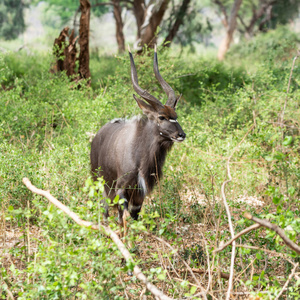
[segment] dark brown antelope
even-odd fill
[[[92,142],[90,155],[92,172],[95,180],[102,175],[106,183],[104,196],[112,200],[118,195],[120,199],[123,199],[123,204],[118,205],[119,219],[120,224],[125,225],[125,219],[129,216],[128,209],[132,218],[136,220],[141,209],[145,196],[151,192],[156,182],[162,175],[162,169],[167,153],[171,148],[174,142],[182,142],[186,135],[177,120],[177,115],[175,110],[179,97],[176,97],[173,90],[165,81],[159,73],[156,48],[154,55],[154,72],[157,79],[168,96],[168,99],[165,105],[138,85],[138,79],[133,57],[129,48],[129,53],[131,65],[131,78],[134,89],[146,102],[132,95],[144,114],[142,117],[135,117],[130,120],[118,119],[113,120],[102,127],[98,132]],[[108,206],[105,201],[105,217],[108,218]]]

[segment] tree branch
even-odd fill
[[[224,249],[234,241],[241,236],[251,231],[260,227],[262,226],[259,224],[255,224],[243,230],[236,235],[230,240],[220,247],[218,249],[214,250],[214,254],[215,253],[222,251]]]
[[[28,178],[23,178],[23,182],[28,189],[34,193],[45,197],[53,204],[64,212],[75,221],[79,225],[84,227],[88,227],[94,230],[103,230],[105,234],[111,238],[118,248],[121,253],[127,261],[134,261],[130,253],[125,246],[116,233],[108,227],[104,226],[100,224],[94,224],[91,222],[80,219],[78,215],[70,210],[70,209],[50,194],[50,192],[39,189],[32,185]],[[142,272],[140,268],[136,264],[133,271],[133,272],[138,279],[145,284],[147,289],[156,297],[162,300],[171,300],[173,299],[167,296],[155,286],[147,280],[146,276]]]
[[[231,215],[229,207],[227,203],[225,192],[225,188],[226,184],[232,181],[232,179],[230,171],[230,161],[232,157],[241,144],[245,139],[252,129],[253,129],[254,125],[252,125],[240,142],[234,149],[232,153],[228,158],[227,163],[227,175],[229,179],[223,182],[221,189],[221,192],[224,204],[228,218],[228,222],[231,235],[232,239],[234,238],[234,231],[231,219]],[[230,274],[227,293],[226,296],[226,300],[230,300],[230,295],[233,283],[234,266],[235,252],[235,242],[233,239],[232,246],[231,259]]]
[[[283,293],[286,289],[288,285],[290,280],[291,280],[294,275],[297,268],[299,264],[300,263],[296,263],[296,264],[292,270],[292,271],[287,280],[282,289],[275,299],[276,300],[278,300]]]
[[[116,5],[112,2],[101,2],[103,3],[98,3],[91,5],[91,8],[96,7],[108,5],[112,6]]]
[[[246,213],[245,212],[244,217],[257,223],[263,226],[276,232],[282,239],[286,245],[294,251],[300,254],[300,247],[291,240],[286,236],[284,230],[275,224],[272,223],[267,220],[263,219],[260,219],[254,216],[253,217],[250,213]]]
[[[171,43],[176,35],[178,31],[180,26],[183,24],[183,20],[186,14],[189,4],[191,0],[183,0],[182,4],[178,11],[175,21],[163,43],[164,46],[170,47]]]
[[[226,29],[228,26],[228,17],[226,9],[222,2],[218,0],[214,0],[214,3],[219,6],[220,9],[224,17],[224,19],[222,21],[223,24]]]
[[[206,293],[204,289],[199,282],[195,276],[192,269],[190,267],[180,255],[179,256],[177,252],[175,252],[181,261],[183,262],[187,269],[190,273],[200,288],[202,292],[203,297],[207,300]],[[154,238],[162,243],[163,243],[167,246],[172,250],[174,250],[174,248],[168,243],[162,239],[153,235]]]
[[[293,61],[289,78],[287,90],[286,95],[284,106],[282,110],[281,115],[279,119],[279,122],[283,124],[285,111],[287,104],[288,97],[291,81],[295,64],[296,61],[300,55],[300,47],[297,51],[297,53],[293,60]],[[280,126],[283,127],[283,126],[284,125]]]

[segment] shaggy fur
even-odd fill
[[[92,172],[95,180],[102,175],[106,183],[105,190],[107,196],[112,200],[118,195],[125,200],[124,209],[128,209],[128,203],[131,208],[130,214],[136,220],[145,196],[152,191],[157,181],[161,178],[163,165],[168,151],[172,148],[173,142],[169,137],[160,135],[160,127],[154,120],[150,120],[145,115],[142,119],[134,118],[128,121],[120,119],[116,119],[112,122],[107,123],[99,130],[94,139],[91,146],[91,162]],[[183,132],[178,123],[166,122],[173,135],[177,135]],[[147,190],[140,184],[140,178],[143,178]],[[165,128],[163,132],[168,132]],[[108,216],[108,210],[105,215]]]

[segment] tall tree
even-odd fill
[[[258,4],[256,6],[256,4],[252,2],[251,5],[251,9],[248,8],[248,11],[252,11],[252,15],[249,20],[247,25],[245,20],[246,14],[246,13],[242,11],[242,12],[238,14],[238,17],[242,26],[243,26],[243,30],[247,39],[251,38],[254,34],[254,29],[259,20],[258,28],[262,28],[266,22],[270,20],[272,8],[276,0],[260,0]]]
[[[223,15],[223,19],[222,22],[225,28],[225,36],[221,43],[219,47],[218,54],[218,58],[219,60],[223,60],[229,48],[231,43],[232,43],[234,31],[236,30],[237,24],[237,18],[239,10],[243,0],[235,0],[232,6],[231,11],[229,16],[228,16],[226,8],[223,3],[219,0],[214,0],[214,3],[218,6],[220,10]]]
[[[74,32],[74,28],[69,34],[69,27],[65,27],[61,32],[58,38],[56,38],[54,42],[53,53],[57,58],[55,66],[52,67],[50,71],[53,73],[64,71],[66,71],[67,76],[71,77],[76,74],[75,68],[76,68],[77,51],[76,46],[76,42],[78,37],[75,37]]]
[[[274,28],[279,24],[286,24],[298,16],[299,13],[300,3],[298,0],[258,0],[254,1],[244,0],[238,15],[240,25],[238,25],[240,32],[245,35],[246,39],[249,39],[253,36],[259,32],[264,32],[269,29]]]
[[[19,34],[23,33],[25,29],[24,14],[24,10],[28,5],[26,1],[20,0],[1,0],[0,7],[0,38],[4,38],[6,40],[11,40],[17,38]]]
[[[125,51],[125,41],[123,31],[123,26],[122,13],[121,15],[122,9],[120,4],[120,0],[113,0],[113,12],[116,24],[116,38],[118,46],[118,50],[120,54],[121,53]]]
[[[156,36],[157,29],[160,24],[167,9],[170,0],[160,0],[156,1],[134,0],[133,3],[133,9],[136,20],[138,33],[137,36],[137,40],[136,44],[139,48],[140,53],[145,45],[152,48],[156,42],[157,37]]]
[[[190,0],[183,0],[181,5],[177,13],[175,22],[174,22],[172,27],[170,29],[166,38],[165,39],[163,44],[168,47],[170,47],[171,43],[176,35],[179,29],[179,28],[183,23],[183,21],[190,3],[192,1]]]
[[[91,6],[89,0],[80,0],[80,8],[81,14],[80,18],[79,39],[79,43],[80,51],[78,59],[76,53],[77,55],[76,42],[78,37],[75,37],[74,32],[74,28],[69,35],[69,28],[65,27],[61,32],[58,38],[54,42],[54,54],[57,58],[56,65],[49,71],[53,72],[62,71],[66,71],[67,75],[71,76],[75,75],[75,63],[77,59],[79,61],[78,76],[73,77],[73,80],[87,79],[88,84],[90,84],[90,79],[91,75],[89,67],[89,42],[90,20],[90,8]]]
[[[89,0],[80,0],[80,7],[81,15],[80,19],[79,38],[80,51],[79,60],[79,72],[80,78],[82,78],[89,79],[91,75],[90,73],[89,64],[89,43],[90,21],[90,8],[91,6]]]

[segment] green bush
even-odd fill
[[[188,297],[198,293],[188,283],[193,281],[185,276],[179,284],[162,265],[171,263],[176,272],[185,268],[178,256],[188,261],[192,267],[206,269],[208,260],[217,270],[226,270],[230,262],[229,248],[217,254],[211,254],[222,240],[229,240],[228,221],[220,197],[220,188],[226,177],[227,167],[226,162],[232,153],[230,167],[233,180],[227,186],[226,191],[236,233],[251,224],[242,217],[245,209],[262,218],[268,218],[286,230],[287,235],[296,243],[299,238],[299,160],[299,98],[298,79],[299,67],[295,67],[283,124],[277,124],[286,98],[286,90],[290,73],[291,59],[280,63],[274,59],[269,61],[257,60],[255,66],[249,70],[247,65],[252,58],[242,66],[220,63],[213,59],[184,57],[178,58],[166,50],[159,55],[160,73],[179,95],[182,91],[183,96],[178,105],[178,120],[187,134],[184,143],[176,144],[168,155],[164,169],[164,176],[151,196],[146,200],[138,222],[129,221],[130,230],[127,239],[133,242],[135,257],[150,280],[163,286],[166,292],[176,298]],[[11,226],[22,230],[24,243],[6,251],[18,264],[12,264],[2,257],[0,268],[2,298],[6,298],[7,287],[20,299],[91,299],[103,295],[103,299],[124,299],[124,289],[134,299],[139,298],[143,289],[135,280],[124,282],[120,279],[133,265],[123,263],[115,245],[100,233],[80,228],[42,198],[29,192],[21,182],[26,175],[37,187],[47,190],[84,219],[97,222],[101,215],[100,196],[90,198],[89,187],[85,183],[90,174],[89,156],[91,135],[112,118],[129,117],[141,113],[132,96],[128,56],[92,58],[92,75],[99,71],[100,80],[93,81],[91,89],[80,83],[80,88],[63,74],[49,74],[50,58],[39,64],[41,56],[24,57],[23,67],[15,63],[20,58],[11,54],[0,58],[1,81],[0,100],[0,189],[3,219]],[[235,267],[244,283],[234,283],[237,290],[247,287],[249,292],[259,295],[260,291],[271,298],[277,295],[287,278],[292,266],[280,257],[272,256],[266,257],[262,250],[239,248]],[[298,258],[272,231],[260,229],[240,238],[240,243],[286,253],[290,261],[297,262]],[[140,85],[165,103],[166,98],[153,73],[152,56],[135,57]],[[242,195],[259,197],[263,202],[263,207],[257,208],[235,201]],[[151,235],[167,240],[177,251],[164,251],[151,240]],[[212,272],[212,281],[216,290],[226,290],[227,283]],[[258,47],[271,57],[278,57],[283,48],[269,50]],[[298,287],[295,279],[291,279],[290,293],[297,298]],[[40,229],[38,236],[28,235],[29,226]],[[113,215],[109,221],[115,230],[116,219]],[[245,49],[236,54],[243,59]],[[253,265],[253,272],[245,266]],[[150,235],[143,235],[146,229]],[[263,270],[265,260],[268,266]]]

